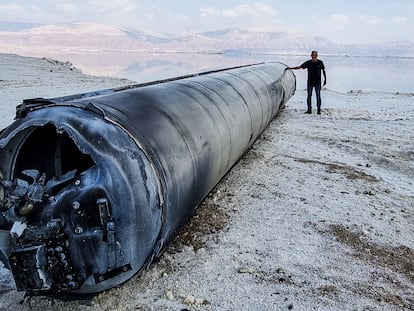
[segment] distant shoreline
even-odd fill
[[[204,72],[262,62],[271,62],[278,61],[290,66],[300,64],[310,56],[298,53],[268,52],[236,54],[234,50],[228,50],[222,53],[202,52],[168,51],[134,52],[126,51],[120,52],[114,49],[97,52],[89,51],[83,54],[79,49],[72,53],[68,50],[54,53],[30,55],[25,55],[13,53],[0,53],[6,55],[14,55],[39,59],[45,59],[52,63],[61,64],[73,71],[77,71],[87,75],[125,79],[131,80],[135,83],[147,83],[152,81],[168,79]],[[320,58],[324,61],[327,68],[328,80],[327,88],[336,92],[345,93],[352,91],[399,93],[413,93],[412,82],[414,78],[414,57],[406,57],[338,55],[320,53]],[[297,81],[297,89],[306,89],[306,71],[296,71]]]
[[[263,52],[255,50],[235,49],[217,50],[195,51],[173,50],[152,50],[116,49],[102,49],[98,50],[94,49],[74,49],[67,48],[63,49],[49,49],[42,54],[64,54],[68,53],[81,54],[120,53],[131,54],[160,55],[173,55],[177,54],[188,55],[220,55],[233,57],[238,56],[243,57],[255,55],[290,57],[308,57],[310,53],[297,51],[298,52],[287,52],[271,51]],[[414,59],[414,55],[370,55],[358,54],[328,53],[324,53],[323,50],[319,52],[320,57],[335,57],[381,59]],[[0,54],[13,54],[27,57],[50,58],[45,56],[39,56],[39,52],[37,51],[32,53],[6,52],[0,52]]]

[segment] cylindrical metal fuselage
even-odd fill
[[[30,292],[55,292],[94,293],[113,287],[125,281],[148,264],[181,227],[204,198],[259,136],[295,91],[295,76],[282,63],[263,63],[116,89],[51,99],[28,100],[19,106],[16,120],[0,133],[0,229],[10,232],[5,252],[18,289]]]

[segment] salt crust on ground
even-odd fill
[[[48,297],[24,298],[24,294],[16,291],[11,276],[4,268],[0,268],[0,310],[414,310],[414,105],[414,94],[368,93],[356,90],[345,94],[324,90],[322,116],[304,114],[306,93],[299,89],[282,112],[270,125],[253,146],[215,188],[177,238],[149,268],[123,285],[90,298],[73,301]],[[60,96],[129,84],[127,80],[83,75],[67,63],[0,54],[0,124],[2,128],[13,120],[15,107],[23,98]]]

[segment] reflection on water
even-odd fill
[[[69,60],[86,74],[122,77],[138,82],[145,82],[216,69],[260,62],[278,61],[291,66],[296,66],[309,59],[308,55],[297,56],[289,55],[229,54],[196,54],[174,53],[122,53],[101,52],[97,53],[67,53],[58,57],[62,60]],[[346,92],[354,90],[397,92],[414,92],[414,58],[388,58],[366,57],[327,56],[321,55],[320,59],[324,61],[327,72],[328,88],[340,92]],[[297,89],[306,89],[306,71],[298,69],[295,73],[297,77]]]

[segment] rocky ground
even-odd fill
[[[344,94],[324,89],[322,116],[304,114],[306,91],[298,90],[281,114],[274,120],[257,141],[209,195],[177,238],[149,268],[122,285],[92,297],[73,300],[69,297],[27,297],[15,290],[13,281],[5,269],[0,269],[0,310],[257,310],[414,310],[414,143],[414,94],[374,93],[355,91]],[[36,96],[36,90],[45,90],[45,96],[65,95],[59,94],[48,95],[47,89],[66,82],[65,92],[73,93],[81,87],[102,85],[103,78],[85,77],[64,64],[59,65],[62,78],[45,79],[36,67],[53,69],[55,65],[47,60],[17,58],[13,61],[29,63],[31,68],[22,75],[17,64],[15,74],[7,76],[2,69],[0,78],[2,101],[0,105],[2,122],[10,121],[14,112],[8,105],[24,98]],[[105,84],[124,84],[128,81],[108,79]]]

